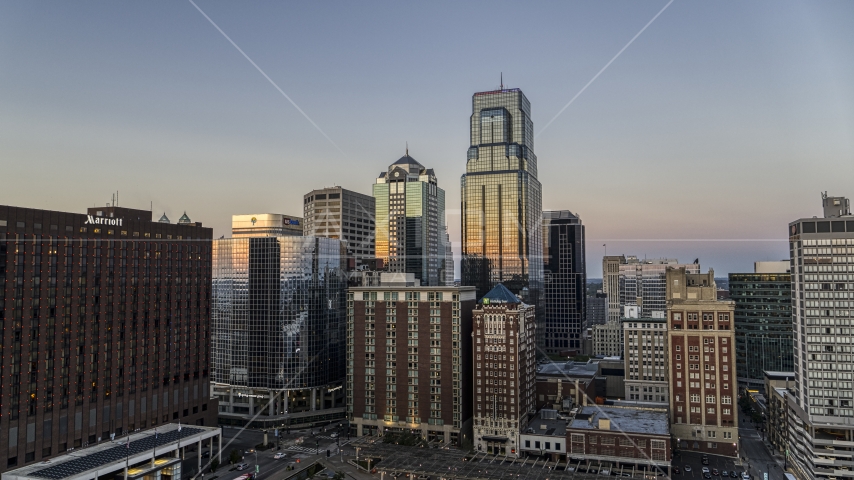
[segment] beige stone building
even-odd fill
[[[666,273],[666,282],[670,386],[671,432],[678,442],[680,449],[734,457],[738,455],[737,400],[733,326],[734,302],[717,300],[713,269],[705,274],[689,274],[682,268],[669,268]]]

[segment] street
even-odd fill
[[[763,480],[765,472],[769,472],[769,480],[785,480],[784,473],[782,466],[771,454],[764,442],[762,438],[762,434],[755,428],[747,415],[739,411],[740,456],[746,460],[747,470],[754,479]]]
[[[346,446],[349,442],[345,433],[340,440],[342,452],[338,450],[339,439],[332,436],[337,430],[336,425],[331,425],[326,432],[321,428],[294,430],[289,434],[282,429],[279,433],[284,445],[279,451],[275,448],[251,453],[246,452],[255,449],[257,445],[263,442],[263,433],[257,430],[243,430],[233,427],[223,427],[223,441],[222,462],[215,472],[210,472],[211,457],[202,459],[202,470],[206,479],[232,480],[249,473],[254,473],[257,463],[259,472],[256,480],[275,480],[290,475],[291,471],[285,471],[289,464],[297,470],[318,460],[330,469],[344,472],[350,480],[367,480],[370,476],[360,472],[354,467],[347,463],[347,455],[354,456],[354,451]],[[203,476],[197,475],[197,452],[187,451],[182,466],[182,478],[202,480]],[[247,463],[250,467],[239,472],[228,460],[233,449],[241,454],[241,459],[236,463]],[[272,430],[268,432],[268,442],[275,442],[276,438]],[[286,456],[279,460],[274,459],[275,453],[282,453]],[[302,444],[288,446],[299,438],[303,438]],[[331,457],[325,456],[328,449]],[[208,451],[205,446],[202,451]]]

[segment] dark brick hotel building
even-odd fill
[[[0,324],[0,471],[5,471],[136,430],[171,422],[215,426],[218,407],[209,396],[209,333],[212,230],[190,221],[186,214],[174,225],[164,217],[153,223],[152,212],[112,206],[89,208],[88,215],[4,206],[0,205]]]

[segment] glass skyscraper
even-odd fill
[[[467,156],[466,172],[461,178],[462,202],[462,281],[464,285],[476,286],[478,297],[483,296],[497,284],[502,283],[514,293],[523,295],[528,303],[539,304],[542,293],[543,271],[541,227],[542,215],[541,185],[537,178],[537,162],[533,146],[533,124],[530,114],[530,103],[520,89],[501,89],[493,91],[475,93],[472,100],[472,114],[470,118],[470,145]]]
[[[445,221],[445,191],[437,186],[437,179],[433,170],[426,168],[409,155],[408,152],[379,175],[373,187],[376,217],[375,244],[376,257],[386,261],[390,272],[412,273],[425,286],[445,285],[447,268],[453,270],[453,263],[447,264]]]
[[[548,211],[543,213],[544,301],[543,323],[538,326],[539,339],[538,344],[547,354],[559,354],[566,351],[581,353],[581,333],[586,311],[586,274],[584,226],[578,216],[567,210],[561,211]]]
[[[779,273],[729,273],[730,298],[735,302],[734,322],[736,335],[736,361],[738,381],[740,385],[750,388],[764,388],[764,371],[790,372],[794,371],[794,357],[791,286],[791,274],[786,272]]]
[[[340,239],[296,236],[271,236],[267,237],[219,239],[213,242],[213,279],[211,309],[212,335],[212,380],[215,394],[224,401],[220,403],[220,423],[245,424],[247,420],[258,414],[253,424],[260,427],[285,423],[305,423],[344,415],[342,389],[344,373],[346,279],[344,271],[346,252]]]

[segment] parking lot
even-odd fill
[[[672,465],[680,467],[681,473],[671,475],[675,478],[694,479],[703,479],[702,467],[707,467],[711,472],[715,469],[719,470],[720,475],[712,478],[720,480],[727,478],[733,480],[729,475],[723,476],[724,471],[728,472],[733,471],[740,475],[745,469],[735,464],[736,459],[728,457],[708,455],[709,465],[702,465],[702,454],[694,452],[683,452],[673,457]],[[686,471],[686,466],[690,466],[690,471]]]

